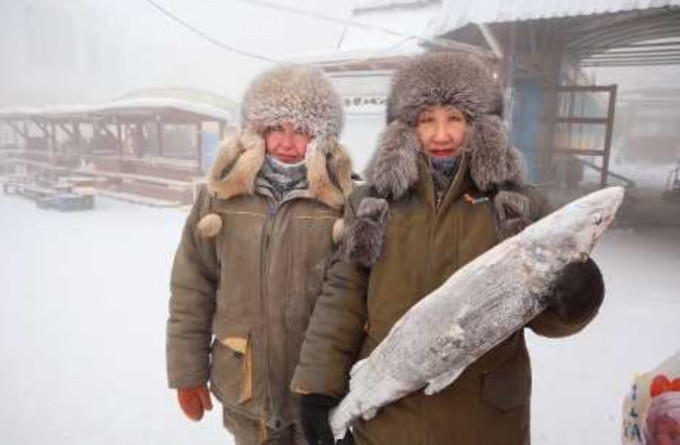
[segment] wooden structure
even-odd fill
[[[195,179],[202,176],[212,160],[218,142],[228,125],[233,122],[231,112],[208,105],[184,100],[154,97],[125,99],[97,106],[49,107],[38,109],[0,109],[0,124],[12,130],[15,142],[4,158],[0,172],[13,173],[18,167],[38,178],[53,168],[66,168],[71,175],[94,178],[96,186],[100,191],[115,196],[133,195],[178,203],[187,203],[193,200]]]

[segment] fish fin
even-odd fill
[[[428,381],[428,385],[423,392],[427,395],[432,395],[439,392],[449,385],[460,376],[464,369],[457,368],[441,375],[433,379]]]

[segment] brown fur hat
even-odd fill
[[[343,112],[340,98],[326,75],[317,67],[291,64],[278,66],[264,72],[253,81],[246,91],[242,105],[242,128],[235,134],[225,137],[208,175],[208,189],[211,196],[223,199],[254,192],[255,180],[265,158],[265,145],[264,134],[271,127],[288,123],[312,137],[307,149],[306,165],[309,187],[306,192],[308,196],[334,208],[340,208],[353,188],[351,160],[345,149],[339,144],[338,139],[343,123]],[[205,224],[204,236],[214,236],[220,229],[217,224]]]
[[[263,134],[268,128],[288,122],[298,129],[318,139],[338,138],[343,124],[343,113],[341,100],[327,76],[318,68],[312,66],[291,64],[278,66],[265,72],[255,79],[246,91],[242,105],[242,125],[253,129],[256,133]]]

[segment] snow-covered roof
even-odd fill
[[[287,62],[317,64],[325,66],[331,66],[335,64],[341,65],[347,62],[355,62],[365,60],[371,60],[401,56],[406,56],[415,55],[423,52],[423,48],[414,42],[408,42],[407,44],[387,47],[357,50],[340,50],[317,52],[311,52],[287,58]]]
[[[165,108],[177,110],[214,118],[221,120],[232,120],[233,118],[231,111],[221,109],[211,105],[202,103],[173,98],[164,98],[159,97],[155,98],[149,98],[127,99],[111,102],[94,108],[94,112],[113,112],[117,110],[147,110],[151,111]]]
[[[159,112],[163,110],[173,110],[195,114],[218,120],[232,121],[234,117],[231,112],[208,104],[173,98],[154,97],[150,98],[124,99],[96,105],[80,105],[12,108],[0,108],[0,117],[23,116],[30,116],[35,117],[82,116],[104,114],[113,114],[127,112]]]
[[[484,24],[580,16],[662,8],[680,7],[680,0],[517,0],[513,1],[505,0],[392,0],[361,0],[354,6],[353,13],[360,19],[371,17],[375,20],[386,20],[398,13],[419,14],[423,11],[436,11],[429,29],[421,35],[427,38],[460,28],[470,23]]]
[[[680,0],[568,0],[524,0],[518,1],[496,0],[443,0],[441,14],[431,34],[436,35],[473,23],[483,24],[556,18],[621,12],[669,7],[680,7]]]
[[[352,10],[353,13],[360,14],[364,12],[394,8],[405,7],[413,8],[423,6],[432,3],[440,3],[442,0],[361,0],[356,2]]]

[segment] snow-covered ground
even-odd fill
[[[7,445],[80,445],[233,443],[222,428],[219,408],[196,424],[185,419],[176,405],[175,394],[165,386],[164,340],[170,266],[186,211],[175,209],[155,209],[100,199],[96,211],[80,213],[63,213],[39,209],[29,201],[0,194],[0,443]],[[583,333],[570,338],[553,340],[528,334],[534,369],[533,414],[533,444],[619,444],[621,403],[634,373],[651,369],[680,347],[680,227],[613,229],[593,253],[605,275],[609,293],[599,316]]]

